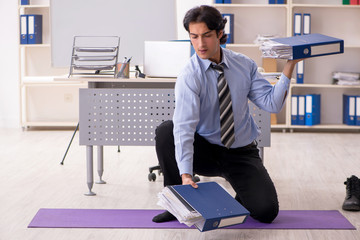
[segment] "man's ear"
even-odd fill
[[[218,34],[218,38],[219,40],[223,37],[224,31],[225,30],[220,30]]]

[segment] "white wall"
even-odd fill
[[[0,27],[1,31],[0,44],[0,113],[0,127],[15,128],[20,126],[20,122],[19,115],[20,117],[19,92],[19,73],[18,34],[18,22],[17,11],[18,1],[14,0],[0,0]]]
[[[0,0],[0,27],[1,31],[0,44],[0,118],[0,127],[13,128],[20,127],[20,119],[19,74],[19,40],[18,36],[19,32],[18,7],[18,0]],[[181,32],[178,37],[182,39],[188,38],[187,34],[183,28],[182,21],[183,16],[187,10],[194,6],[204,4],[208,4],[212,2],[212,0],[177,0],[177,14],[179,18],[180,25],[178,27],[179,32]]]

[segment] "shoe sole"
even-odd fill
[[[360,206],[350,206],[344,207],[343,205],[342,209],[348,211],[360,211]]]

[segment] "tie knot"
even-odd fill
[[[220,73],[223,73],[224,71],[224,69],[222,65],[218,64],[211,64],[211,67]]]

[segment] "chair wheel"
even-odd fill
[[[151,181],[155,181],[156,179],[156,174],[154,173],[149,173],[148,175],[148,179],[151,183]]]
[[[193,176],[192,179],[194,182],[199,182],[200,180],[201,179],[197,176]]]

